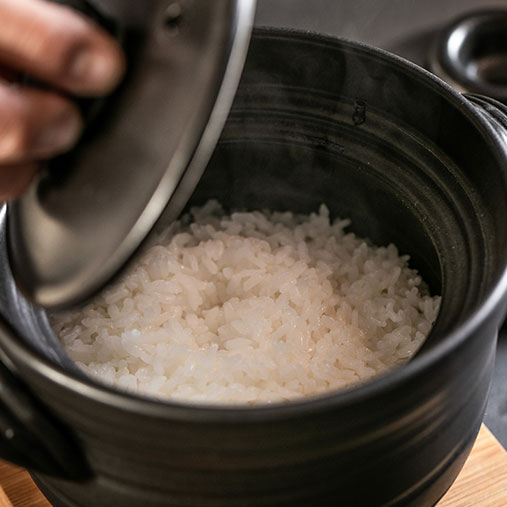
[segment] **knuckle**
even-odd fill
[[[86,24],[79,19],[73,19],[75,15],[70,15],[72,22],[53,24],[47,27],[46,32],[41,39],[37,58],[41,61],[46,62],[48,70],[56,77],[65,77],[68,72],[69,65],[77,52],[87,43],[88,36],[87,31]]]

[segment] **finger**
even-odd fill
[[[0,82],[0,165],[11,164],[18,164],[51,157],[68,150],[77,140],[81,131],[82,123],[79,113],[76,108],[71,102],[56,94],[49,92],[27,88],[14,88]]]
[[[101,95],[109,92],[117,85],[123,74],[125,65],[123,54],[118,44],[94,23],[77,14],[69,8],[39,0],[0,0],[0,60],[12,67],[25,71],[64,90],[81,95]]]
[[[26,189],[37,171],[37,166],[34,162],[28,164],[4,166],[0,167],[0,202],[12,201],[21,195]]]

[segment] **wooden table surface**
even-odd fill
[[[507,507],[507,453],[484,425],[483,425],[473,449],[465,465],[457,479],[449,491],[439,503],[437,507]],[[26,471],[0,460],[0,507],[46,507],[50,505],[37,488]]]

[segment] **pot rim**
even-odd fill
[[[500,261],[501,273],[496,282],[485,296],[481,305],[440,343],[402,366],[379,375],[364,383],[340,390],[290,401],[256,406],[226,405],[168,401],[118,390],[87,377],[79,377],[50,362],[17,338],[15,332],[3,325],[4,337],[0,346],[0,352],[21,362],[33,372],[56,384],[60,388],[122,411],[141,414],[159,419],[199,423],[248,423],[300,417],[329,410],[338,410],[360,403],[383,392],[388,391],[398,384],[418,375],[435,363],[444,359],[478,330],[499,308],[507,292],[507,251]],[[369,57],[385,60],[407,73],[411,74],[411,78],[421,80],[458,109],[468,118],[486,140],[499,164],[507,166],[507,146],[503,146],[493,128],[472,103],[441,79],[410,61],[384,50],[362,43],[309,31],[291,29],[262,27],[254,30],[253,37],[263,36],[296,38],[315,44],[323,44],[367,52]],[[502,315],[495,324],[500,325]]]

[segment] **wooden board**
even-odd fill
[[[27,472],[23,469],[14,466],[0,460],[0,507],[48,507],[50,504],[40,492]]]
[[[507,507],[507,452],[483,424],[471,453],[460,474],[443,499],[439,502],[438,507]]]
[[[507,506],[507,453],[484,425],[483,425],[471,454],[457,479],[449,491],[439,503],[437,507],[500,507]],[[46,507],[50,505],[37,488],[26,471],[0,460],[0,507]]]

